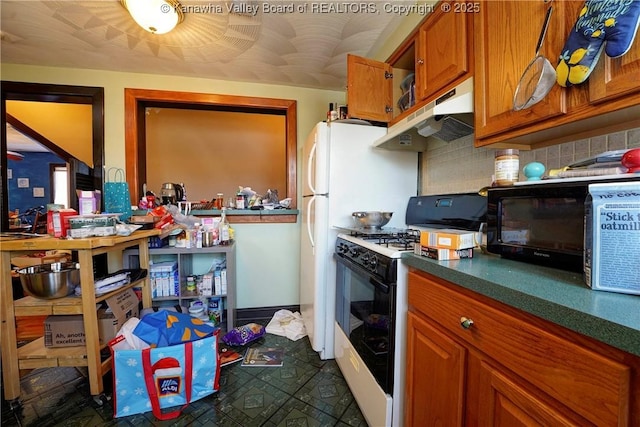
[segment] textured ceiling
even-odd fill
[[[181,2],[186,18],[172,32],[162,35],[149,34],[136,24],[118,0],[86,1],[19,1],[3,0],[0,5],[2,38],[0,59],[6,63],[135,72],[278,84],[336,90],[344,90],[346,83],[346,54],[350,53],[365,56],[401,23],[402,15],[386,12],[382,2],[331,2],[234,0],[201,2],[185,0]],[[228,13],[230,4],[255,6],[257,13],[249,13],[247,6],[238,13]],[[267,12],[267,5],[292,7],[294,12]],[[353,12],[363,8],[369,12]],[[305,8],[307,13],[295,12]]]

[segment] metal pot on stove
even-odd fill
[[[381,228],[389,222],[394,212],[368,211],[358,211],[352,213],[352,215],[357,225],[357,226],[365,228],[374,228],[378,229]]]

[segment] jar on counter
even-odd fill
[[[515,149],[505,149],[496,151],[495,156],[495,184],[499,186],[508,186],[513,184],[518,181],[519,173],[519,150]]]
[[[242,193],[238,193],[236,197],[236,208],[239,209],[245,209],[246,205],[245,201],[245,197]]]
[[[223,206],[224,202],[224,197],[223,193],[217,193],[217,196],[215,200],[214,205],[215,209],[221,210]]]

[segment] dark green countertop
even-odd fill
[[[436,261],[409,253],[403,254],[403,260],[407,265],[434,275],[468,289],[570,329],[630,353],[640,356],[640,296],[601,291],[594,291],[584,284],[581,274],[501,258],[496,256],[482,254],[478,250],[473,259],[450,261]]]

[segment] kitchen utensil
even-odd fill
[[[80,273],[78,264],[73,262],[66,263],[56,262],[56,263],[37,265],[27,267],[18,270],[21,283],[25,293],[36,298],[45,299],[52,299],[65,297],[73,293],[77,285],[80,284]]]
[[[361,211],[357,212],[353,212],[352,215],[359,226],[366,228],[381,228],[389,222],[392,216],[393,212],[367,211]]]
[[[173,183],[163,183],[161,191],[161,198],[163,204],[170,204],[177,205],[177,203],[184,200],[184,188],[181,184]]]
[[[529,64],[521,77],[515,92],[513,102],[513,111],[519,111],[528,108],[542,100],[550,91],[556,80],[556,72],[554,67],[545,56],[540,54],[540,50],[545,38],[550,18],[553,8],[548,8],[538,41],[534,58]]]

